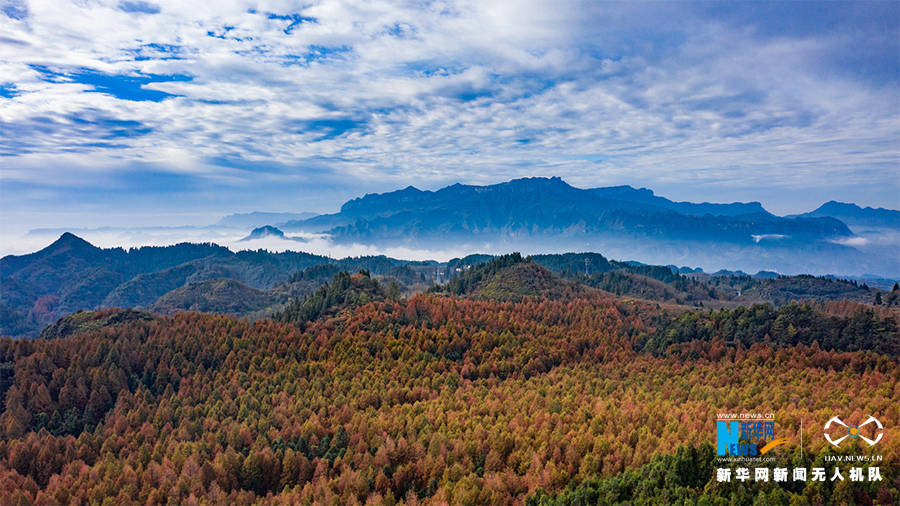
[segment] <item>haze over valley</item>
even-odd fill
[[[559,178],[526,178],[488,186],[454,185],[434,191],[424,191],[411,187],[382,194],[370,194],[345,202],[336,214],[248,212],[227,216],[210,225],[187,227],[124,227],[35,229],[6,243],[17,253],[32,252],[69,230],[101,247],[133,247],[174,244],[180,242],[214,242],[236,251],[263,248],[273,251],[299,251],[336,257],[382,254],[410,260],[447,260],[475,252],[500,254],[516,251],[527,254],[556,253],[571,251],[597,252],[612,258],[656,264],[698,267],[710,272],[725,269],[753,272],[765,270],[788,274],[900,277],[900,257],[895,253],[900,244],[900,211],[868,208],[831,201],[808,213],[779,217],[767,211],[759,202],[721,204],[676,202],[657,195],[651,189],[626,186],[585,189],[575,188]]]

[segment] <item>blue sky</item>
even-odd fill
[[[333,211],[350,196],[414,185],[428,190],[457,182],[487,184],[524,176],[559,176],[580,187],[632,184],[678,200],[713,201],[758,200],[775,213],[803,212],[831,199],[900,208],[900,2],[510,2],[234,1],[205,2],[0,0],[0,209],[5,227],[207,223],[215,216],[241,211]]]

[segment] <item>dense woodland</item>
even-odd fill
[[[229,314],[255,320],[282,311],[293,301],[305,299],[340,271],[356,272],[364,269],[386,286],[395,283],[405,298],[427,290],[434,285],[452,285],[441,290],[453,292],[460,288],[459,281],[467,271],[495,258],[491,255],[475,254],[441,263],[433,261],[409,261],[380,256],[333,258],[299,252],[242,251],[235,253],[218,245],[185,243],[164,247],[145,247],[127,250],[98,248],[67,232],[48,247],[29,255],[0,258],[0,335],[15,337],[36,337],[48,325],[76,311],[120,307],[147,309],[166,315],[189,310]],[[596,288],[617,295],[671,304],[710,308],[732,308],[766,302],[779,306],[795,301],[820,301],[845,300],[890,307],[900,305],[900,290],[879,289],[852,281],[810,276],[779,276],[773,273],[759,273],[754,276],[729,271],[710,275],[696,269],[649,265],[611,260],[597,253],[536,254],[533,263],[568,281],[572,284]],[[496,280],[496,286],[484,288],[483,298],[512,300],[524,294],[560,295],[546,292],[548,285],[563,286],[527,264],[515,268],[522,271]],[[508,263],[513,256],[499,257]]]
[[[588,287],[580,288],[519,256],[472,268],[443,291],[404,298],[366,273],[340,273],[313,295],[297,301],[275,319],[246,320],[224,315],[190,313],[162,316],[133,311],[108,310],[77,313],[33,340],[0,339],[0,375],[4,409],[0,417],[0,504],[59,503],[220,502],[529,504],[704,501],[826,503],[896,503],[900,498],[897,470],[884,465],[884,482],[793,485],[715,484],[711,451],[717,410],[763,407],[777,413],[779,436],[798,441],[800,419],[806,422],[806,446],[802,462],[795,444],[785,446],[777,458],[808,466],[833,450],[808,431],[837,413],[859,418],[873,412],[888,423],[900,419],[900,336],[895,309],[845,302],[714,311],[694,310],[619,297]],[[888,464],[900,458],[900,442],[888,436],[878,447]]]

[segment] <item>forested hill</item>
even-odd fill
[[[185,297],[186,285],[220,279],[227,279],[239,282],[241,286],[230,284],[230,291],[249,294],[251,289],[268,290],[286,281],[294,274],[310,266],[332,264],[351,270],[366,268],[383,275],[408,262],[382,256],[336,259],[302,252],[232,251],[218,245],[185,243],[163,247],[147,247],[125,250],[121,248],[101,249],[69,233],[65,233],[56,241],[38,252],[20,256],[8,256],[0,259],[0,335],[36,336],[44,326],[75,311],[107,307],[149,308],[170,291],[182,289],[180,293],[172,294],[157,307],[165,312],[177,302],[176,308],[182,310],[205,306],[203,302]],[[213,304],[214,310],[229,311],[227,305]],[[288,289],[281,291],[289,296],[297,294]],[[278,302],[286,302],[284,295],[279,295]]]
[[[620,299],[592,290],[571,298],[527,297],[504,301],[429,293],[399,300],[382,292],[373,278],[340,274],[311,300],[300,319],[250,321],[216,314],[182,313],[170,317],[103,311],[77,315],[44,340],[0,339],[0,384],[4,398],[0,421],[0,504],[59,503],[282,503],[567,504],[579,497],[601,502],[675,503],[724,500],[741,504],[762,501],[805,503],[896,503],[900,495],[891,467],[882,465],[885,481],[718,484],[712,472],[716,414],[731,398],[776,412],[778,435],[791,442],[773,452],[779,465],[814,467],[837,452],[821,438],[808,439],[800,457],[799,421],[825,423],[848,392],[869,392],[854,398],[854,409],[890,420],[899,418],[900,392],[887,386],[900,383],[896,310],[839,302],[820,307],[796,305],[735,311],[671,313],[651,302]],[[900,439],[887,437],[878,447],[886,463],[900,459]],[[518,259],[495,272],[531,263]],[[850,445],[841,454],[861,451]]]
[[[586,287],[593,287],[617,295],[682,305],[714,308],[747,306],[758,303],[770,303],[778,306],[795,301],[850,301],[888,306],[900,305],[900,290],[882,290],[854,281],[804,275],[796,276],[729,274],[713,275],[692,271],[683,275],[675,266],[658,266],[609,260],[597,253],[575,253],[536,255],[525,258],[516,253],[496,257],[489,255],[474,255],[449,261],[446,268],[448,280],[446,284],[434,287],[433,291],[463,296],[505,299],[544,295],[554,297],[568,290],[582,290]]]
[[[165,247],[147,247],[129,250],[98,248],[71,234],[63,234],[55,243],[33,254],[0,258],[0,335],[34,337],[47,325],[75,311],[114,307],[146,309],[167,313],[190,310],[227,313],[252,318],[266,317],[284,309],[291,301],[307,297],[341,270],[352,272],[365,270],[388,286],[393,281],[406,296],[450,281],[450,285],[437,289],[474,297],[509,299],[524,296],[555,296],[592,287],[623,296],[689,306],[730,307],[765,302],[780,305],[797,300],[846,300],[890,306],[900,303],[900,293],[878,289],[859,282],[809,276],[779,276],[771,273],[710,275],[695,270],[611,260],[598,253],[571,253],[534,256],[527,262],[474,287],[473,275],[483,269],[470,270],[495,258],[490,255],[477,254],[445,262],[400,260],[382,256],[331,258],[299,252],[272,253],[263,250],[234,252],[212,244],[181,244]]]
[[[519,300],[525,297],[546,297],[555,299],[584,292],[586,288],[570,281],[564,280],[538,264],[531,258],[523,258],[518,252],[493,258],[483,263],[474,265],[463,264],[458,274],[452,277],[446,285],[433,287],[432,292],[477,298],[496,300]]]
[[[274,315],[275,321],[289,322],[302,326],[314,320],[328,316],[334,316],[343,311],[376,301],[384,301],[389,298],[395,301],[399,300],[399,288],[393,281],[386,290],[377,280],[372,278],[367,270],[351,275],[342,271],[336,274],[330,283],[323,284],[317,291],[307,298],[294,300],[282,311]]]

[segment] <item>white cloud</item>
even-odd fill
[[[73,229],[74,233],[97,247],[106,248],[118,247],[165,246],[186,242],[198,243],[211,242],[224,246],[234,251],[265,249],[272,252],[298,251],[338,258],[372,255],[385,255],[395,258],[409,260],[431,260],[446,261],[452,258],[464,256],[472,252],[459,248],[449,248],[442,250],[435,250],[400,247],[381,248],[363,244],[334,244],[325,234],[291,234],[288,239],[269,237],[245,241],[241,239],[247,236],[247,230],[209,226],[197,227],[120,227]],[[25,233],[5,234],[0,245],[0,257],[11,254],[25,254],[40,250],[55,241],[64,230],[40,229]],[[303,237],[303,241],[290,240],[294,237]]]
[[[870,240],[864,237],[851,237],[849,238],[833,241],[837,243],[848,246],[864,246],[869,244]]]
[[[845,32],[831,36],[799,34],[767,35],[754,28],[710,19],[679,5],[596,4],[589,2],[406,2],[326,1],[307,6],[298,2],[217,2],[215,10],[199,2],[159,1],[159,14],[125,13],[117,2],[67,2],[32,0],[25,20],[0,16],[3,37],[22,43],[0,42],[0,82],[14,82],[19,94],[0,106],[0,151],[5,154],[0,181],[67,187],[138,165],[240,186],[290,176],[265,164],[297,168],[321,166],[358,184],[433,186],[452,181],[486,183],[523,175],[561,175],[574,184],[684,185],[711,188],[772,188],[795,192],[809,186],[832,188],[880,182],[898,187],[900,99],[892,82],[877,87],[846,74],[822,75],[822,59],[849,43]],[[159,102],[123,100],[106,93],[84,93],[93,86],[75,82],[49,82],[31,64],[66,73],[82,68],[115,75],[191,75],[192,80],[145,83],[142,88],[179,95]],[[114,128],[103,121],[134,122],[135,135],[109,136]],[[318,20],[289,28],[293,13]]]

